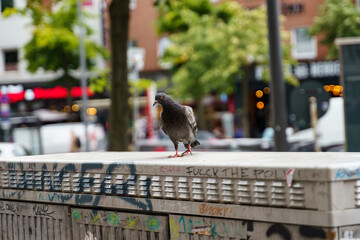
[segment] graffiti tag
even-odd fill
[[[56,211],[49,211],[49,206],[47,205],[41,205],[35,204],[33,208],[33,211],[35,215],[42,216],[47,216],[52,218],[54,217],[50,215]]]
[[[230,217],[232,213],[232,208],[223,206],[212,205],[206,204],[201,204],[199,207],[199,213],[202,214],[215,216]]]

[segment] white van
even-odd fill
[[[63,153],[81,151],[85,151],[85,131],[84,124],[80,122],[71,122],[69,123],[60,123],[44,125],[40,127],[40,137],[34,135],[39,135],[38,131],[34,131],[33,129],[21,128],[14,129],[14,142],[20,143],[30,150],[32,154],[41,154]],[[90,151],[106,151],[106,140],[104,128],[99,124],[88,124],[89,148]]]
[[[319,145],[323,150],[326,149],[337,146],[343,146],[345,143],[345,131],[344,108],[344,101],[342,97],[334,97],[330,98],[328,111],[320,118],[319,118],[317,126],[318,142]],[[290,144],[305,143],[303,144],[309,143],[313,144],[314,140],[314,129],[310,128],[295,133],[287,137]]]

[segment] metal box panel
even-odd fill
[[[72,217],[72,224],[73,240],[82,240],[86,239],[93,240],[108,240],[112,239],[133,240],[133,239],[140,240],[168,240],[168,217],[164,216],[140,214],[119,212],[115,211],[107,211],[91,209],[86,209],[72,208],[71,219]]]
[[[206,217],[221,217],[235,219],[247,219],[292,224],[331,227],[345,226],[359,223],[358,219],[351,217],[360,213],[360,153],[204,153],[196,152],[194,155],[176,159],[166,159],[167,153],[159,153],[129,152],[125,153],[109,152],[96,152],[32,156],[15,158],[8,161],[0,161],[0,199],[38,202],[95,208],[101,207],[118,211],[148,211],[163,214],[175,214],[198,215]],[[207,211],[201,210],[205,203]],[[211,209],[225,209],[217,211]]]
[[[336,240],[341,239],[338,235],[337,228],[329,228],[309,226],[294,225],[286,224],[263,222],[244,220],[232,220],[217,218],[208,218],[191,216],[177,215],[169,215],[170,240],[190,240],[194,239],[201,240],[236,240],[259,239],[277,240],[281,239],[292,240],[303,240],[314,239],[312,240],[329,239]],[[351,234],[349,229],[344,229],[344,231],[349,230],[344,234]],[[355,232],[357,230],[351,229]]]
[[[69,210],[69,206],[60,206],[36,203],[20,202],[0,201],[0,240],[50,240],[48,239],[57,240],[67,240],[71,239],[69,220],[70,220],[68,216]]]
[[[350,226],[340,227],[339,230],[339,239],[341,240],[360,239],[360,225],[352,225],[354,226]]]
[[[283,153],[220,153],[197,153],[188,158],[174,159],[169,162],[161,158],[159,153],[81,153],[77,154],[66,154],[23,157],[11,162],[0,162],[0,187],[4,189],[15,189],[27,191],[58,192],[73,194],[86,194],[146,198],[178,200],[196,202],[207,202],[242,205],[266,206],[280,208],[327,210],[356,207],[357,195],[345,206],[341,206],[342,201],[336,201],[337,205],[332,202],[325,202],[326,198],[320,199],[325,195],[329,197],[331,188],[329,183],[354,180],[353,186],[358,174],[352,171],[355,161],[360,160],[360,155],[336,155]],[[344,164],[327,164],[337,158],[343,160]],[[313,167],[308,167],[312,163]]]
[[[351,152],[359,152],[360,148],[358,141],[360,134],[360,125],[359,121],[360,115],[360,95],[357,93],[360,88],[360,71],[359,67],[360,61],[360,45],[359,38],[346,38],[342,39],[336,39],[339,46],[339,52],[341,67],[341,84],[344,88],[344,96],[346,96],[344,99],[345,131],[346,141],[345,139],[346,151]]]

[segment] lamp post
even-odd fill
[[[80,55],[79,53],[80,69],[81,86],[82,90],[82,101],[81,118],[84,125],[85,137],[85,151],[88,152],[89,150],[89,138],[88,129],[87,108],[87,100],[88,102],[87,89],[86,68],[87,68],[86,63],[85,49],[84,38],[84,32],[82,15],[81,10],[81,0],[77,0],[77,13],[79,29],[79,49]]]
[[[286,135],[285,133],[287,120],[285,100],[285,86],[283,78],[282,67],[282,54],[278,16],[279,12],[278,0],[267,0],[268,29],[268,34],[270,54],[270,61],[271,83],[271,102],[273,119],[275,142],[275,151],[287,151],[287,146]]]

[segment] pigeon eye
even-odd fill
[[[163,100],[164,97],[162,96],[160,96],[160,100]]]

